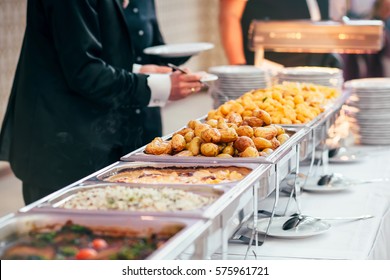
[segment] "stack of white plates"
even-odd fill
[[[319,67],[299,66],[301,67],[292,67],[282,68],[277,75],[277,79],[280,84],[284,81],[295,82],[311,83],[341,89],[343,84],[343,75],[342,70],[337,68]]]
[[[351,122],[351,128],[358,140],[360,144],[381,145],[390,145],[390,78],[369,78],[365,79],[358,79],[349,81],[345,83],[345,87],[347,90],[351,90],[351,96],[347,104],[348,104],[347,113]]]
[[[254,89],[265,88],[269,85],[270,78],[268,72],[263,69],[254,66],[244,65],[218,66],[209,68],[209,73],[214,74],[218,76],[218,80],[210,90],[214,101],[214,108],[216,108],[227,101],[232,99],[236,99],[245,93]]]

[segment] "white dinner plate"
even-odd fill
[[[287,220],[292,217],[274,217],[269,229],[268,234],[269,236],[281,238],[301,238],[308,237],[321,234],[326,232],[331,228],[330,224],[326,222],[321,220],[312,222],[304,223],[298,226],[297,228],[288,230],[283,230],[282,226]],[[270,218],[266,218],[264,219],[260,219],[257,224],[257,228],[258,232],[262,233],[266,233]],[[252,224],[248,224],[248,228],[252,228]]]
[[[367,154],[363,152],[359,151],[355,151],[345,150],[347,151],[342,151],[337,154],[333,157],[330,157],[329,160],[330,163],[352,163],[359,162],[368,156],[367,155]]]
[[[234,75],[244,75],[242,76],[247,77],[250,75],[256,76],[261,75],[265,75],[265,71],[262,69],[254,66],[248,65],[224,65],[220,66],[214,66],[209,68],[209,72],[214,73],[221,75],[225,75],[224,74],[229,76],[233,74]]]
[[[325,193],[344,191],[350,189],[350,188],[352,184],[353,183],[345,181],[342,179],[338,179],[336,174],[330,184],[323,186],[325,185],[318,185],[318,181],[320,180],[320,177],[310,178],[308,178],[304,186],[302,186],[302,190],[310,192]]]
[[[163,57],[178,57],[191,56],[199,53],[213,48],[215,46],[211,43],[200,42],[198,43],[191,43],[171,44],[161,45],[147,48],[143,50],[145,54],[153,55],[157,55]]]
[[[366,89],[371,90],[375,88],[376,89],[390,89],[390,78],[367,78],[363,79],[357,79],[348,81],[344,83],[345,88],[358,89]]]
[[[300,66],[296,67],[288,67],[281,69],[279,73],[283,75],[288,75],[288,76],[292,75],[303,76],[307,76],[311,77],[314,76],[335,75],[341,75],[341,70],[337,68],[319,67],[303,66]]]
[[[218,76],[216,75],[204,72],[201,72],[199,73],[202,77],[200,81],[206,83],[206,82],[210,82],[218,80]]]

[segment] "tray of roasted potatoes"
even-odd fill
[[[340,108],[346,97],[334,88],[304,83],[285,82],[263,89],[258,89],[245,93],[238,99],[228,101],[214,110],[209,111],[207,115],[201,118],[189,121],[186,126],[171,134],[164,137],[157,137],[145,146],[122,157],[121,160],[127,161],[194,162],[208,163],[225,162],[251,162],[267,164],[273,164],[306,137],[310,130],[327,117],[331,116],[336,110]]]

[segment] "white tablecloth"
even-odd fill
[[[257,249],[257,259],[288,259],[292,258],[309,259],[390,259],[390,183],[386,182],[352,185],[348,190],[331,193],[321,193],[303,192],[300,196],[302,213],[315,216],[332,217],[339,216],[346,217],[370,214],[375,215],[372,219],[356,221],[327,221],[332,225],[331,229],[322,234],[305,238],[293,239],[287,239],[267,237],[265,244]],[[332,164],[328,167],[331,172],[342,173],[345,177],[357,179],[364,179],[390,177],[390,147],[383,149],[376,147],[364,146],[360,147],[354,147],[370,155],[358,162],[345,164]],[[243,259],[248,246],[240,244],[230,244],[228,254],[230,259]],[[288,198],[284,197],[280,200],[277,212],[284,210]],[[259,204],[265,208],[273,202],[269,200]],[[294,212],[295,203],[291,203],[290,212]],[[249,259],[253,259],[255,254],[251,253]],[[214,257],[218,257],[217,253]]]

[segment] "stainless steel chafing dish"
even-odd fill
[[[225,200],[222,196],[228,191],[218,186],[182,185],[172,185],[167,188],[175,190],[180,190],[202,196],[206,198],[215,199],[209,204],[192,210],[172,211],[151,211],[113,209],[105,210],[71,209],[62,207],[65,203],[76,196],[79,192],[117,186],[128,188],[136,188],[161,189],[165,186],[135,184],[113,183],[102,183],[86,182],[82,185],[64,189],[52,196],[49,196],[44,199],[25,207],[20,210],[22,212],[33,211],[44,211],[50,213],[64,212],[69,213],[93,213],[96,215],[102,214],[111,215],[115,215],[119,213],[126,214],[132,214],[158,216],[194,217],[199,218],[203,217],[205,212],[213,211],[212,209],[218,208]]]
[[[233,165],[236,163],[249,164],[253,163],[262,164],[275,164],[279,160],[289,151],[296,145],[298,144],[300,140],[307,132],[303,127],[297,127],[290,130],[286,132],[292,136],[290,138],[267,157],[249,158],[234,157],[232,158],[223,158],[199,156],[195,157],[176,156],[156,155],[149,155],[144,152],[146,145],[120,158],[123,161],[139,161],[154,162],[177,163],[191,163],[214,164],[224,164]],[[165,141],[172,137],[173,133],[162,137]],[[205,120],[206,116],[199,119],[201,121]]]
[[[168,249],[157,252],[150,258],[161,259],[181,258],[181,254],[194,258],[206,258],[220,249],[222,250],[222,258],[226,257],[229,238],[244,221],[248,220],[257,209],[259,201],[271,194],[274,190],[278,190],[279,183],[289,174],[295,170],[298,172],[300,159],[308,156],[319,143],[326,138],[327,129],[334,120],[348,96],[346,92],[309,124],[297,126],[284,126],[291,134],[291,138],[267,157],[247,160],[242,158],[220,159],[201,157],[195,157],[151,156],[143,154],[143,147],[123,157],[124,162],[117,162],[82,179],[24,208],[19,211],[30,213],[31,217],[63,217],[88,215],[96,222],[102,222],[114,220],[141,219],[140,217],[149,217],[150,221],[181,220],[195,221],[187,230],[173,237],[169,244]],[[136,215],[131,213],[99,213],[90,214],[80,213],[73,213],[69,210],[57,211],[55,205],[77,190],[100,184],[104,176],[117,172],[126,166],[138,167],[143,166],[245,166],[253,170],[241,180],[225,184],[200,186],[186,185],[176,185],[175,187],[191,190],[191,188],[218,196],[212,205],[191,213],[168,213],[162,214],[140,213]],[[168,135],[163,138],[168,139],[172,135]],[[0,223],[0,233],[2,230],[2,223]],[[188,249],[191,244],[196,246]],[[198,119],[203,121],[205,117]],[[275,192],[276,198],[279,192]]]
[[[217,167],[222,168],[236,167],[250,169],[248,174],[258,167],[258,165],[253,163],[251,164],[233,163],[235,164],[221,164],[223,163],[215,164],[205,164],[193,162],[193,163],[153,162],[118,162],[117,164],[106,170],[102,172],[97,174],[95,178],[89,178],[88,180],[104,181],[108,178],[119,174],[128,170],[141,170],[144,168],[154,168],[158,170],[163,169],[161,170],[172,168],[174,172],[176,169],[179,173],[181,169],[189,169],[195,171],[200,170],[203,168],[213,168]],[[234,180],[227,182],[222,182],[216,183],[220,185],[224,185],[233,183],[237,183],[238,180]],[[155,182],[158,184],[166,184],[168,185],[172,183],[166,182]],[[203,184],[208,185],[207,182]],[[182,182],[177,184],[183,184]]]
[[[107,215],[64,213],[19,213],[10,215],[3,217],[0,221],[0,255],[2,255],[5,249],[22,236],[27,234],[30,230],[55,224],[63,224],[70,220],[74,223],[89,227],[103,227],[108,229],[112,228],[133,233],[137,236],[153,233],[172,231],[171,229],[175,229],[171,238],[162,246],[146,258],[151,259],[173,259],[177,258],[189,248],[195,244],[196,246],[195,250],[189,250],[192,254],[192,258],[199,258],[204,257],[202,250],[204,244],[203,235],[209,226],[209,222],[204,220],[174,217],[160,217],[132,215]]]
[[[377,52],[382,48],[384,41],[384,26],[382,21],[378,20],[357,20],[335,21],[318,21],[300,20],[278,21],[266,21],[254,20],[251,24],[249,31],[249,48],[253,50],[263,49],[284,52],[299,52],[322,53],[329,53],[333,52],[342,53],[373,53]]]

